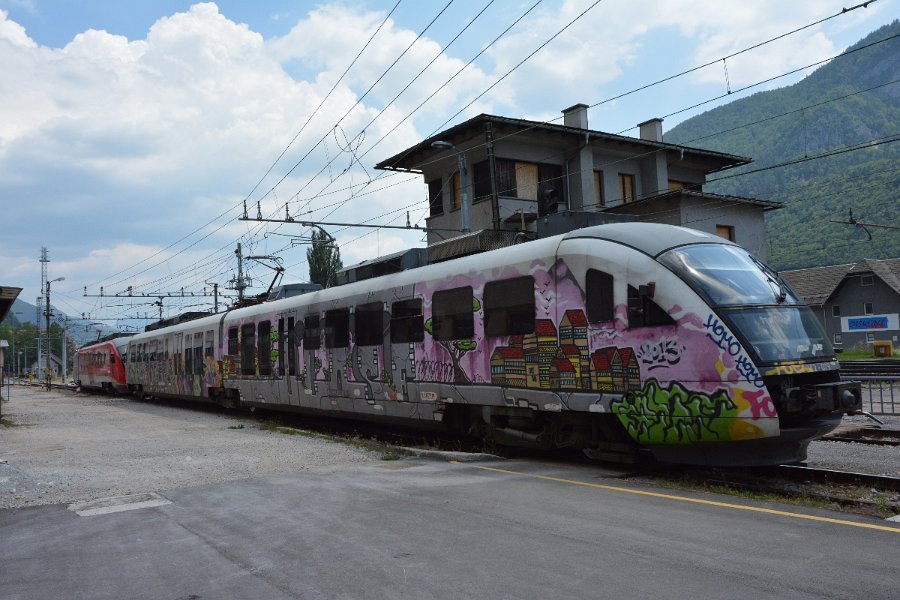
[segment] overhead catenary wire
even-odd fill
[[[361,187],[363,187],[363,189],[369,185],[371,185],[368,183]],[[313,197],[318,197],[318,195],[317,195]],[[813,25],[812,23],[810,26]],[[861,6],[863,5],[858,5]],[[823,19],[826,20],[828,19]],[[788,34],[783,34],[786,35]],[[207,238],[202,238],[205,239]],[[821,22],[820,20],[819,22]]]

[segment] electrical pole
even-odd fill
[[[237,258],[238,266],[237,276],[229,281],[230,286],[229,289],[235,289],[238,293],[238,305],[242,304],[244,299],[244,292],[249,285],[248,278],[243,275],[243,264],[242,247],[241,243],[238,243],[235,252],[234,252]]]

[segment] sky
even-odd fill
[[[245,200],[251,217],[259,210],[266,217],[329,222],[426,225],[427,191],[421,176],[377,171],[372,166],[437,132],[482,113],[560,123],[562,109],[577,103],[589,104],[589,127],[603,131],[636,135],[635,125],[830,57],[900,15],[899,0],[880,0],[722,62],[723,57],[838,13],[857,2],[825,0],[436,0],[378,0],[347,2],[280,0],[192,2],[172,0],[0,0],[0,285],[23,287],[20,299],[33,303],[41,291],[41,247],[49,249],[48,274],[55,308],[123,329],[144,324],[128,317],[159,314],[153,298],[124,300],[115,294],[209,293],[216,282],[224,292],[237,271],[236,244],[245,255],[279,256],[286,270],[284,282],[306,281],[309,230],[297,224],[261,224],[240,220]],[[421,231],[329,227],[346,265],[425,243]],[[212,308],[212,298],[164,299],[163,316]],[[256,294],[267,289],[274,271],[254,260],[244,263]],[[729,97],[790,85],[812,71],[807,70]],[[615,100],[609,99],[714,60],[713,65]],[[665,119],[664,130],[718,104],[714,102]]]

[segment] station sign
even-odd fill
[[[843,317],[841,320],[841,329],[843,333],[871,332],[878,331],[893,331],[900,330],[900,315],[895,313],[891,314],[869,315],[854,317]]]

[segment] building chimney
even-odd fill
[[[588,105],[584,104],[576,104],[562,111],[564,117],[564,125],[570,127],[584,129],[588,129],[588,122],[587,113]]]
[[[640,139],[657,142],[663,142],[662,123],[663,119],[659,118],[653,118],[638,125],[640,132]]]

